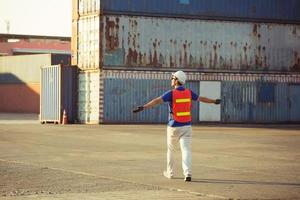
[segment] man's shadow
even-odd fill
[[[295,186],[300,187],[300,183],[295,183],[281,182],[277,182],[259,181],[254,181],[236,180],[228,180],[210,179],[202,179],[192,178],[192,180],[191,182],[199,183],[212,184],[228,184],[245,185],[269,185],[286,186]],[[174,177],[174,179],[184,179],[179,177],[178,177]]]

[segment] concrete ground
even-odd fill
[[[101,199],[155,199],[159,200],[172,199],[271,199],[300,199],[300,126],[267,126],[255,127],[205,126],[193,126],[193,180],[189,183],[184,182],[180,164],[180,149],[177,153],[177,166],[175,179],[167,179],[162,176],[166,161],[166,125],[56,125],[50,124],[42,125],[35,121],[24,123],[11,123],[0,119],[0,200],[14,199],[21,200],[37,199],[48,200],[83,199],[88,200]]]
[[[39,117],[38,114],[34,113],[0,113],[0,124],[37,124],[40,122],[38,121]]]

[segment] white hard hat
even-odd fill
[[[172,75],[177,78],[177,79],[181,84],[185,84],[186,78],[186,74],[182,71],[178,71],[172,74]]]

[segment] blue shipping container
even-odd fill
[[[205,19],[224,20],[255,21],[262,22],[275,22],[300,23],[300,11],[299,13],[300,4],[300,0],[100,0],[101,10],[106,14],[124,14],[156,16],[175,17],[193,17]],[[83,3],[78,8],[88,6]]]
[[[300,75],[294,75],[238,74],[204,73],[187,73],[189,81],[187,82],[186,87],[203,96],[203,92],[199,91],[201,81],[221,81],[221,96],[222,100],[221,109],[221,123],[300,123]],[[168,107],[165,105],[160,105],[137,114],[133,114],[131,111],[135,106],[145,104],[150,100],[161,95],[166,91],[170,89],[170,72],[121,71],[104,71],[103,77],[104,83],[103,92],[104,100],[102,113],[103,111],[103,123],[167,123],[168,119]],[[199,107],[199,103],[193,102],[192,113],[194,124],[201,123],[199,117],[199,112],[203,115],[203,109]]]

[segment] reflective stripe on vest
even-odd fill
[[[191,121],[191,91],[187,89],[183,90],[185,91],[176,90],[176,89],[172,91],[173,105],[172,104],[173,112],[173,117],[175,121],[182,123],[186,123]]]
[[[191,115],[190,112],[177,112],[176,115],[179,116],[190,116]]]
[[[184,103],[191,102],[191,99],[176,99],[176,103]]]

